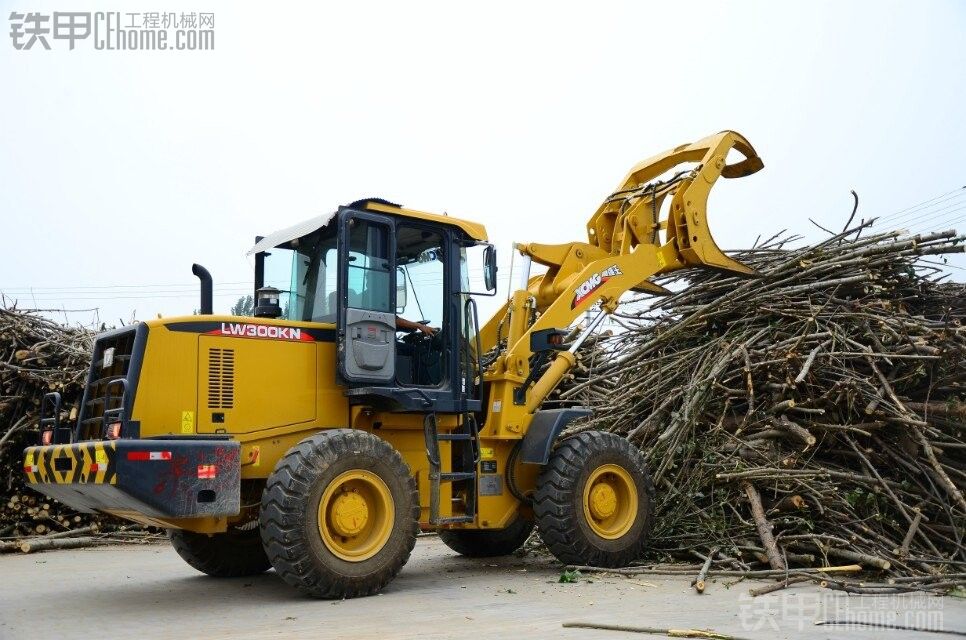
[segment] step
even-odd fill
[[[453,433],[449,434],[438,434],[436,438],[440,441],[469,441],[473,439],[472,434],[458,433]]]
[[[472,479],[475,479],[478,475],[474,472],[445,472],[443,473],[439,473],[438,478],[440,482],[453,482]]]
[[[457,516],[442,518],[437,519],[433,524],[439,525],[443,525],[461,523],[469,523],[474,521],[474,518],[472,516],[465,515],[461,516]]]

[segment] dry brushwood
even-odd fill
[[[90,364],[94,333],[89,329],[64,326],[39,314],[20,310],[14,307],[0,308],[0,540],[53,535],[58,539],[75,530],[82,535],[95,525],[100,525],[100,531],[108,531],[118,524],[110,519],[78,513],[50,498],[27,488],[23,480],[23,449],[37,443],[40,405],[44,394],[55,391],[61,393],[63,398],[61,421],[66,424],[76,418],[75,409],[79,401]]]
[[[676,292],[614,317],[623,329],[600,337],[582,351],[575,374],[554,392],[556,403],[590,405],[595,417],[569,430],[602,429],[625,436],[646,453],[659,491],[651,560],[715,555],[708,576],[734,571],[753,574],[762,570],[855,563],[884,580],[908,579],[901,588],[947,589],[965,584],[966,484],[966,285],[945,283],[929,257],[963,251],[963,238],[952,231],[911,237],[898,232],[870,234],[868,222],[812,246],[789,248],[789,239],[779,236],[735,256],[760,272],[754,280],[707,272],[674,275],[660,283]]]
[[[677,275],[661,283],[679,292],[615,319],[624,330],[585,341],[578,366],[553,396],[558,404],[587,404],[597,409],[594,418],[573,430],[600,428],[624,435],[647,454],[660,491],[651,560],[704,558],[705,563],[673,570],[681,575],[775,577],[785,585],[808,580],[853,593],[882,593],[925,588],[940,591],[966,584],[966,501],[966,445],[962,433],[966,415],[966,287],[937,279],[928,257],[963,250],[963,238],[949,232],[910,237],[895,232],[870,235],[865,223],[816,245],[793,249],[781,237],[736,255],[761,273],[752,280],[708,272]],[[34,537],[83,529],[85,535],[112,527],[103,520],[75,513],[23,486],[21,449],[35,440],[40,398],[51,389],[63,393],[65,409],[76,406],[89,363],[92,332],[61,326],[36,314],[0,308],[0,538]],[[887,584],[861,584],[815,568],[830,565],[862,566]]]

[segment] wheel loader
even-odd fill
[[[25,449],[24,470],[29,486],[82,512],[98,512],[169,530],[174,549],[195,569],[212,576],[244,576],[274,569],[283,580],[311,597],[342,598],[373,594],[387,585],[408,561],[419,530],[433,530],[455,552],[472,557],[507,555],[522,545],[536,525],[549,550],[563,563],[609,567],[625,566],[644,552],[654,517],[654,489],[642,453],[622,438],[603,431],[581,430],[561,438],[567,426],[591,413],[586,407],[544,407],[549,394],[575,364],[579,348],[628,292],[667,293],[649,279],[683,268],[704,267],[753,276],[752,269],[726,256],[713,241],[705,216],[709,190],[719,177],[734,178],[754,173],[764,166],[749,142],[738,133],[727,131],[668,151],[636,165],[586,223],[586,242],[515,244],[518,282],[497,312],[481,325],[475,299],[496,293],[497,256],[481,223],[409,209],[378,199],[360,200],[326,215],[256,239],[253,249],[255,308],[253,317],[212,315],[212,278],[202,266],[192,268],[201,281],[201,315],[154,319],[99,334],[75,423],[67,423],[59,393],[44,397],[38,445]],[[472,291],[473,260],[482,264],[482,291]],[[728,165],[729,151],[744,157]],[[531,276],[533,262],[546,270]]]

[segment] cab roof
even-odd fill
[[[461,229],[473,240],[485,242],[488,238],[485,226],[479,223],[452,217],[445,214],[437,214],[410,209],[380,200],[366,200],[364,206],[366,210],[379,212],[455,226]]]
[[[355,202],[349,205],[350,208],[359,209],[453,226],[459,228],[473,240],[485,242],[488,238],[484,225],[474,222],[453,217],[410,209],[379,199],[368,199]],[[328,225],[336,216],[338,210],[331,213],[316,216],[292,226],[272,233],[257,242],[245,255],[251,255],[269,250],[294,239],[299,238]]]

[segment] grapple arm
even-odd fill
[[[487,373],[495,409],[487,418],[486,432],[507,438],[525,428],[530,416],[574,364],[574,354],[559,351],[551,365],[528,391],[530,360],[533,355],[531,337],[541,330],[565,328],[596,303],[609,313],[614,311],[622,294],[631,291],[667,293],[649,278],[687,267],[705,267],[753,276],[755,270],[725,255],[715,243],[707,224],[707,201],[710,190],[719,177],[732,178],[755,174],[764,165],[749,142],[737,132],[725,131],[690,144],[682,145],[637,164],[598,208],[587,224],[587,241],[555,245],[531,243],[515,246],[523,256],[547,267],[547,273],[528,279],[526,290],[515,291],[508,302],[481,332],[485,349],[497,344],[501,327],[505,326],[506,348]],[[729,165],[726,156],[734,148],[744,159]],[[665,221],[660,219],[666,197],[671,197]],[[697,163],[672,174],[679,165]]]

